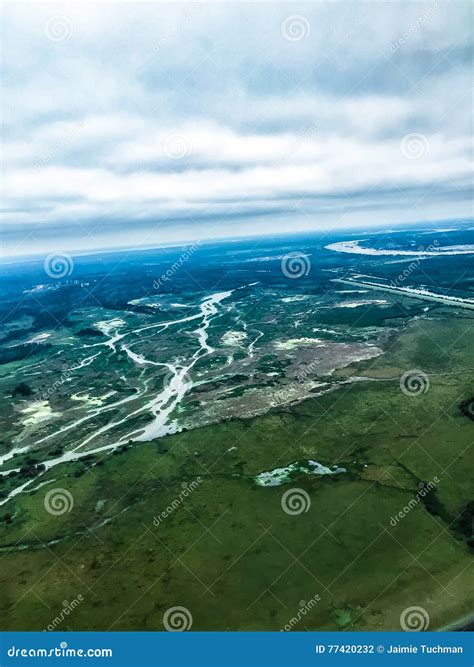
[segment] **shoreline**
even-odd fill
[[[433,292],[429,292],[424,290],[416,290],[408,288],[398,287],[394,287],[390,285],[381,285],[372,282],[349,279],[333,279],[334,282],[358,286],[373,290],[378,290],[407,297],[421,300],[438,302],[448,306],[454,306],[470,310],[474,310],[474,301],[466,300],[456,297],[451,297],[444,295],[438,295]]]
[[[428,257],[463,255],[474,254],[474,245],[468,244],[461,246],[447,246],[434,250],[425,250],[379,249],[368,247],[363,247],[359,245],[364,239],[345,241],[329,244],[323,247],[327,250],[344,253],[377,256],[399,256],[416,257],[422,259]]]

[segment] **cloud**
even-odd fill
[[[6,4],[3,24],[6,101],[4,112],[4,242],[6,254],[21,254],[63,244],[65,249],[138,243],[160,225],[160,242],[216,234],[224,236],[292,229],[312,229],[402,222],[469,215],[471,109],[469,65],[471,49],[467,3],[394,2],[390,3],[230,4],[95,3],[86,11],[75,3],[39,3]],[[285,38],[285,20],[297,14],[306,21],[301,39]]]

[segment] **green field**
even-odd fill
[[[0,545],[0,628],[40,630],[48,626],[69,600],[84,598],[57,629],[90,630],[114,629],[163,630],[163,614],[169,607],[184,606],[192,614],[194,630],[278,630],[298,616],[295,629],[400,629],[400,614],[406,607],[422,606],[430,615],[430,628],[439,628],[470,613],[470,565],[474,423],[459,405],[474,396],[474,319],[469,313],[437,308],[431,319],[416,319],[392,341],[385,355],[337,372],[338,377],[365,376],[374,380],[344,385],[336,391],[248,420],[235,419],[140,444],[108,456],[55,467],[40,479],[48,483],[32,493],[21,494],[1,509]],[[267,488],[255,484],[256,474],[308,459],[345,468],[345,473],[320,476],[295,472],[286,484]],[[74,501],[71,511],[55,516],[44,510],[45,494],[55,488],[67,489]],[[429,386],[427,392],[408,396],[400,390],[400,376],[412,368],[428,374]],[[303,489],[311,500],[306,512],[291,516],[282,510],[282,493],[293,488]],[[396,522],[390,520],[415,498],[412,508]],[[428,481],[435,487],[420,500],[417,494]],[[316,596],[320,598],[304,615],[297,612]],[[154,521],[174,501],[166,516]]]

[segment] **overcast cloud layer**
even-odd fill
[[[380,225],[470,217],[471,155],[471,4],[467,2],[405,2],[250,3],[6,3],[3,14],[4,118],[4,250],[9,256],[38,252],[143,245],[150,246],[202,238]]]

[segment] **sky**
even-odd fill
[[[472,7],[470,2],[384,2],[172,2],[76,2],[7,2],[3,4],[2,29],[3,100],[2,247],[4,256],[121,247],[150,247],[190,241],[254,235],[423,223],[471,218],[472,110]]]

